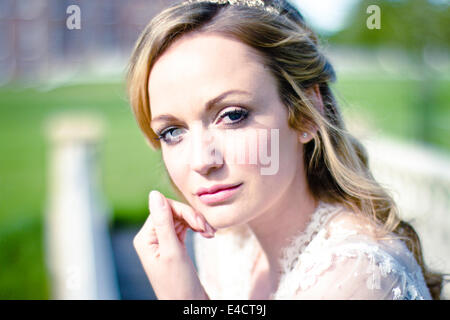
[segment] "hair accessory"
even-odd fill
[[[280,10],[275,7],[272,5],[266,5],[264,1],[262,0],[188,0],[181,3],[184,4],[193,3],[204,2],[220,4],[228,4],[234,6],[244,6],[263,9],[264,11],[269,12],[275,14],[280,14]],[[280,1],[275,0],[274,3],[278,3]]]

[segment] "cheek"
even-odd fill
[[[178,153],[174,150],[170,149],[171,150],[167,149],[162,151],[162,155],[163,161],[169,176],[173,183],[177,186],[180,191],[184,193],[184,185],[186,185],[186,181],[185,181],[188,176],[186,173],[187,167],[186,161],[183,161],[179,156],[177,157]]]
[[[292,173],[291,167],[298,161],[298,145],[296,135],[286,127],[280,129],[267,127],[265,128],[250,128],[242,130],[231,130],[225,134],[221,150],[224,156],[225,162],[229,165],[237,165],[242,166],[249,172],[255,171],[266,180],[271,177],[276,177],[286,174],[286,170]]]
[[[261,163],[260,171],[265,173],[264,179],[268,182],[277,178],[276,185],[282,184],[286,181],[290,180],[297,174],[297,170],[301,161],[300,145],[295,132],[286,126],[279,125],[277,129],[273,128],[267,131],[267,134],[263,134],[259,137],[262,137],[258,145]]]
[[[225,162],[229,165],[241,165],[249,168],[253,167],[257,169],[260,163],[259,155],[260,153],[260,144],[258,141],[258,131],[255,129],[246,129],[242,130],[229,130],[225,133],[223,143],[221,148]]]

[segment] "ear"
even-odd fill
[[[315,85],[305,90],[305,92],[307,96],[310,100],[316,109],[323,115],[324,113],[324,105],[320,90],[319,84],[315,84]],[[307,143],[312,140],[314,136],[317,132],[318,128],[314,125],[309,128],[307,132],[301,132],[299,136],[299,141],[304,144]]]
[[[309,98],[318,111],[323,115],[324,113],[324,105],[321,93],[320,94],[320,89],[319,84],[315,84],[315,85],[311,87],[306,90],[306,93]]]

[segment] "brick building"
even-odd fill
[[[112,59],[124,61],[129,54],[140,32],[152,17],[163,8],[176,1],[171,0],[19,0],[0,0],[0,85],[14,81],[29,83],[39,82],[55,76],[68,70],[76,71],[94,68],[103,62]],[[65,23],[71,14],[66,12],[70,5],[77,5],[80,9],[81,28],[70,30]]]

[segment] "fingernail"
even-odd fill
[[[208,231],[205,228],[205,224],[202,219],[198,216],[197,215],[196,219],[200,227],[203,232]]]
[[[207,233],[211,235],[212,236],[214,236],[215,231],[213,229],[209,224],[209,223],[206,222],[206,229]]]
[[[201,233],[204,237],[208,238],[212,238],[215,236],[210,234],[210,233],[203,232]]]
[[[160,192],[153,190],[150,194],[150,202],[162,208],[164,208],[165,204],[165,200],[164,200],[162,195]]]

